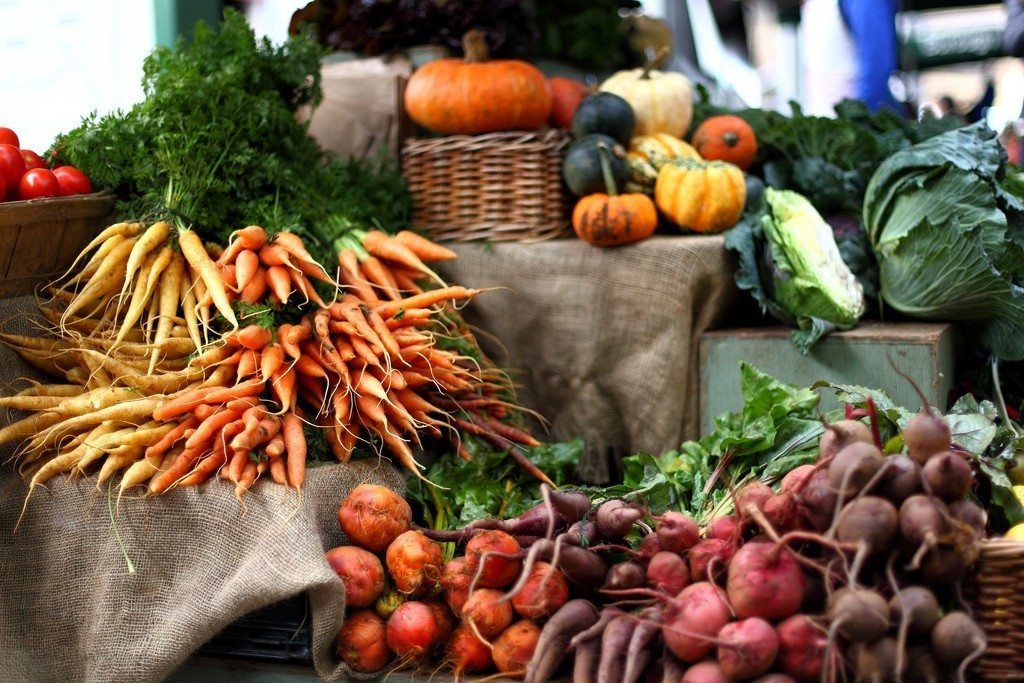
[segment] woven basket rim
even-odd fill
[[[1024,542],[1003,538],[992,538],[983,541],[981,547],[982,552],[985,557],[996,555],[1018,554],[1024,557]]]
[[[571,136],[567,131],[560,129],[549,129],[545,131],[506,131],[474,135],[452,135],[433,137],[411,137],[406,139],[403,145],[403,152],[424,147],[473,147],[497,144],[506,145],[514,145],[528,143],[540,143],[567,142],[571,140]]]

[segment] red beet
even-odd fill
[[[697,662],[706,656],[714,646],[713,638],[730,619],[730,611],[724,592],[716,586],[705,581],[692,584],[681,592],[677,599],[667,606],[665,612],[665,621],[662,632],[666,646],[680,659],[686,662]]]
[[[729,563],[727,586],[729,601],[738,617],[743,618],[756,616],[767,619],[781,619],[796,613],[803,599],[806,583],[802,569],[790,551],[772,543],[751,541],[742,546]]]
[[[732,542],[736,541],[739,531],[739,525],[735,515],[723,515],[715,518],[711,520],[705,530],[705,534],[707,538],[715,539]]]
[[[725,575],[729,563],[736,549],[734,542],[712,538],[703,540],[691,549],[688,556],[690,565],[690,578],[694,583],[709,580],[709,567],[712,571],[713,577],[716,581]]]
[[[399,606],[388,620],[386,627],[386,641],[389,648],[401,659],[420,659],[441,642],[443,637],[442,632],[430,607],[419,601],[409,601]]]
[[[678,553],[685,552],[699,541],[699,527],[692,517],[678,512],[670,511],[664,513],[658,518],[656,530],[660,545],[663,550]]]
[[[775,631],[767,621],[754,617],[726,624],[719,632],[717,638],[717,651],[719,664],[726,675],[734,679],[743,679],[752,678],[768,671],[774,662],[779,648],[778,638]]]
[[[383,566],[377,557],[364,549],[353,546],[342,546],[331,550],[326,553],[328,563],[341,579],[346,589],[346,604],[351,607],[366,607],[374,603],[384,588],[385,579]]]
[[[796,614],[779,623],[775,628],[779,644],[778,663],[777,668],[800,683],[817,683],[820,679],[825,666],[828,640],[825,630],[814,623],[811,618],[803,614]]]
[[[646,572],[647,583],[653,588],[674,596],[679,594],[689,583],[690,572],[685,560],[676,553],[662,551],[654,556],[649,563]]]

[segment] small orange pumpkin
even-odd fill
[[[729,162],[745,171],[752,165],[757,154],[758,146],[754,131],[746,121],[736,115],[719,115],[710,117],[699,126],[693,136],[692,143],[703,159]]]
[[[471,30],[463,36],[464,59],[442,59],[429,62],[415,72],[407,83],[404,99],[406,110],[414,122],[431,131],[443,134],[477,134],[500,131],[537,129],[545,124],[551,112],[551,94],[547,79],[535,66],[520,60],[503,60],[487,61],[487,48],[484,33],[479,30]]]
[[[572,218],[573,228],[579,238],[595,246],[608,247],[629,244],[646,239],[654,233],[658,223],[657,211],[651,198],[644,194],[634,193],[619,195],[611,171],[609,146],[602,143],[598,149],[608,194],[596,193],[583,197],[576,205]]]

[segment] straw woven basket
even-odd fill
[[[567,132],[559,130],[530,132],[504,132],[473,136],[458,135],[435,138],[410,138],[403,145],[402,165],[413,199],[412,226],[439,241],[538,241],[570,235],[570,199],[561,177],[561,163],[571,139]]]
[[[977,621],[985,631],[989,646],[974,671],[985,681],[1024,681],[1024,543],[997,539],[984,542],[975,570],[974,603]]]

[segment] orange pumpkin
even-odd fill
[[[550,119],[551,125],[561,128],[567,128],[571,126],[573,114],[580,103],[587,95],[589,88],[583,83],[573,79],[562,77],[551,77],[549,81],[552,98],[552,105]]]
[[[725,161],[734,165],[745,171],[752,165],[757,154],[758,148],[755,134],[749,124],[740,117],[732,115],[711,116],[698,127],[693,136],[692,143],[703,159]]]
[[[599,148],[603,173],[608,192],[591,194],[582,198],[575,207],[572,219],[573,228],[579,238],[595,246],[608,247],[629,244],[643,240],[653,235],[658,223],[657,211],[651,198],[644,194],[618,194],[611,170],[609,148],[602,143]]]
[[[551,112],[551,95],[547,80],[537,68],[521,60],[503,60],[487,61],[486,41],[482,31],[472,29],[463,36],[464,59],[443,59],[429,62],[414,73],[407,83],[404,99],[406,110],[414,122],[431,131],[443,134],[477,134],[497,131],[535,129],[545,125]]]

